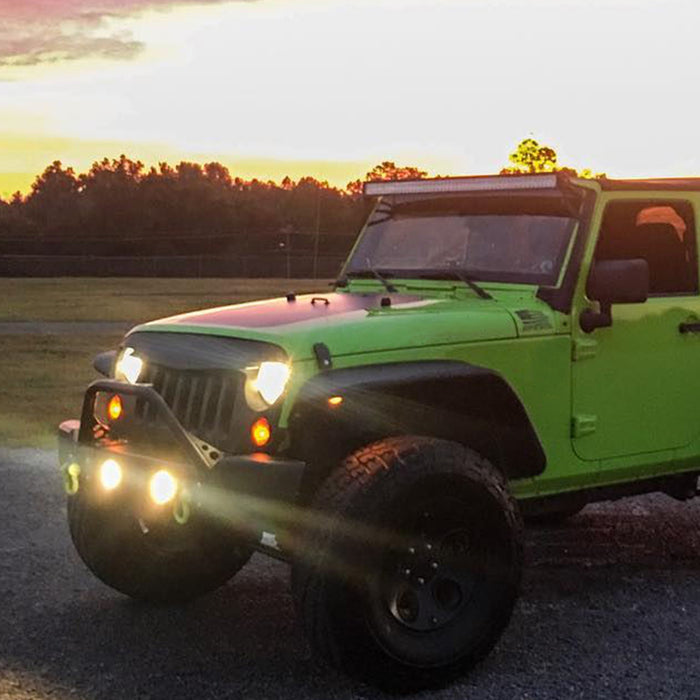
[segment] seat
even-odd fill
[[[685,247],[673,225],[666,223],[648,223],[639,225],[631,230],[614,230],[607,233],[602,233],[596,250],[596,260],[612,260],[640,258],[646,260],[649,266],[650,282],[650,294],[669,294],[693,291],[693,277]]]

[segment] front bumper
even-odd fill
[[[266,550],[275,539],[271,534],[290,530],[294,525],[296,506],[305,463],[297,460],[282,459],[261,453],[241,455],[221,454],[214,461],[193,436],[183,428],[160,395],[149,385],[132,385],[112,380],[97,380],[86,391],[81,420],[63,421],[58,430],[59,458],[68,495],[85,492],[90,497],[105,501],[107,497],[99,491],[98,469],[109,458],[119,463],[124,476],[118,492],[110,495],[120,507],[129,507],[137,518],[147,517],[172,518],[184,526],[192,516],[214,519],[229,526],[256,546]],[[165,459],[160,459],[157,454],[142,454],[126,441],[111,442],[95,439],[94,401],[99,392],[135,397],[149,403],[160,429],[168,432],[175,450]],[[163,469],[174,475],[178,483],[178,496],[166,507],[158,508],[148,500],[148,483],[153,473]]]

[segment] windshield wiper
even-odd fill
[[[380,281],[389,293],[394,293],[398,292],[397,288],[389,282],[386,276],[394,274],[392,272],[382,271],[370,266],[367,269],[361,270],[346,271],[345,277],[350,278],[352,277],[361,278],[373,277]]]
[[[464,270],[458,269],[444,269],[420,273],[420,279],[458,279],[464,283],[478,295],[482,299],[492,300],[494,297],[474,281]]]

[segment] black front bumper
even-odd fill
[[[215,461],[196,439],[183,428],[161,396],[149,385],[133,385],[111,380],[97,380],[87,389],[80,421],[66,421],[58,427],[59,457],[68,493],[72,495],[88,484],[92,485],[90,493],[97,492],[97,471],[106,459],[115,459],[125,472],[125,487],[142,502],[147,498],[148,479],[156,470],[165,469],[177,476],[180,487],[178,501],[172,509],[174,514],[183,514],[181,499],[187,498],[187,507],[196,513],[226,521],[260,547],[268,549],[259,543],[272,541],[268,534],[289,530],[293,524],[305,463],[261,453],[240,455],[220,454]],[[178,459],[160,459],[157,454],[143,454],[130,445],[128,440],[113,443],[95,438],[96,419],[94,415],[95,396],[100,392],[136,397],[150,404],[160,428],[169,431]]]

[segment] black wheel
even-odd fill
[[[522,521],[502,475],[491,464],[472,451],[454,443],[423,437],[391,438],[359,450],[328,478],[317,496],[303,547],[294,564],[292,582],[298,611],[312,647],[331,663],[386,690],[403,691],[439,686],[468,670],[492,649],[508,623],[518,594],[522,565]]]
[[[149,522],[137,517],[126,504],[113,503],[108,505],[93,501],[82,488],[78,493],[68,497],[68,518],[70,533],[76,549],[87,567],[103,582],[120,592],[133,598],[158,603],[171,603],[188,601],[219,588],[242,568],[252,555],[252,550],[236,541],[233,537],[212,523],[193,518],[183,526],[171,518]]]

